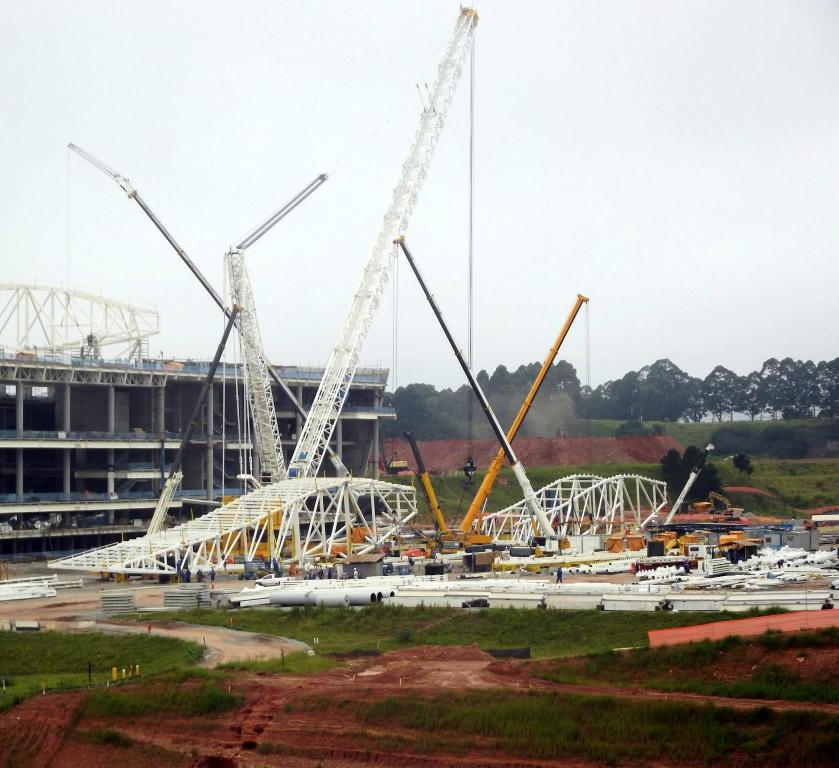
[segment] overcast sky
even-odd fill
[[[839,5],[834,0],[658,2],[482,2],[476,38],[475,368],[542,359],[580,291],[590,297],[592,385],[665,357],[700,377],[719,363],[745,374],[771,355],[819,360],[837,357],[839,131]],[[164,330],[152,346],[170,356],[211,357],[222,329],[221,315],[136,205],[114,183],[65,149],[72,140],[127,176],[220,290],[225,248],[323,171],[331,180],[247,254],[267,355],[278,363],[323,365],[340,330],[413,135],[421,106],[415,83],[430,83],[459,11],[457,3],[425,0],[413,2],[27,2],[0,2],[0,250],[4,281],[61,284],[158,309]],[[458,338],[466,345],[468,177],[468,76],[466,69],[409,231],[409,243]],[[399,270],[398,382],[458,386],[463,378],[405,263]],[[390,289],[362,354],[363,363],[392,366],[392,296]],[[562,352],[586,378],[582,314]]]

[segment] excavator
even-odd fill
[[[475,532],[487,501],[506,457],[503,445],[495,455],[464,517],[455,528],[449,527],[441,510],[428,472],[412,433],[405,432],[417,466],[417,474],[435,519],[437,530],[437,545],[442,553],[453,553],[470,546],[489,543],[492,537]],[[588,298],[578,294],[571,311],[546,357],[506,436],[509,444],[515,439],[561,347],[583,304],[588,303]]]

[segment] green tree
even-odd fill
[[[751,475],[753,471],[753,467],[749,456],[746,453],[740,452],[733,456],[732,460],[733,466],[743,473]]]
[[[703,381],[702,390],[703,401],[706,409],[720,422],[725,414],[733,414],[734,409],[740,393],[744,387],[742,380],[732,371],[720,365],[715,367]]]
[[[668,485],[668,490],[674,499],[678,497],[687,481],[693,469],[701,459],[704,451],[696,446],[691,445],[687,447],[682,455],[675,449],[670,449],[660,461],[664,478]],[[721,488],[717,469],[713,464],[706,462],[686,497],[690,500],[706,499],[711,491],[719,492]]]

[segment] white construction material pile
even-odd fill
[[[263,586],[258,583],[252,588],[247,588],[229,598],[232,604],[239,607],[252,607],[267,606],[288,607],[321,605],[328,606],[362,606],[380,602],[392,596],[397,588],[420,578],[411,576],[390,576],[359,579],[323,579],[305,580],[285,579],[269,586]],[[422,577],[423,581],[441,580],[441,576]]]
[[[756,608],[780,607],[790,610],[813,610],[834,605],[831,588],[807,589],[798,588],[778,589],[787,582],[825,577],[831,582],[839,565],[835,553],[786,549],[782,550],[762,550],[754,559],[734,565],[724,557],[701,561],[699,568],[687,574],[680,563],[638,573],[635,584],[583,582],[561,584],[530,574],[530,578],[507,574],[474,575],[450,580],[444,576],[396,576],[349,579],[300,580],[289,578],[273,578],[231,596],[230,603],[237,607],[362,606],[380,602],[404,606],[549,608],[554,609],[744,611]],[[636,558],[628,554],[588,553],[590,561],[581,563],[565,556],[550,559],[554,567],[561,564],[566,574],[591,574],[628,572]],[[518,565],[524,574],[535,565],[544,566],[544,559],[522,558],[504,558],[495,564]]]
[[[21,578],[0,581],[0,601],[5,601],[56,597],[57,575]]]

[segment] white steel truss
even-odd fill
[[[307,477],[316,475],[347,396],[367,334],[375,317],[383,293],[389,280],[394,240],[405,233],[445,121],[446,115],[460,77],[466,55],[470,47],[477,21],[477,12],[467,8],[462,8],[445,53],[439,65],[428,105],[422,112],[419,124],[389,207],[338,341],[333,350],[289,465],[289,477]]]
[[[140,362],[147,347],[149,337],[160,332],[160,315],[155,311],[80,291],[32,284],[5,284],[0,284],[0,337],[4,345],[19,353],[35,352],[40,355],[64,355],[104,357],[100,351],[108,347],[108,359],[132,359]]]
[[[659,513],[667,503],[666,483],[637,475],[617,475],[606,478],[594,475],[572,475],[558,479],[537,491],[536,497],[559,536],[578,535],[611,534],[615,529],[627,524],[640,529],[641,521],[652,513]],[[492,536],[494,541],[509,541],[527,544],[539,533],[523,499],[513,505],[483,517],[480,526],[481,533]]]
[[[51,562],[50,568],[132,574],[174,574],[187,566],[194,572],[198,569],[240,569],[244,561],[262,560],[288,562],[355,552],[367,552],[399,535],[403,527],[416,513],[415,491],[412,487],[365,479],[311,479],[285,481],[260,488],[214,511],[181,525]]]
[[[170,476],[166,481],[158,499],[158,501],[148,527],[147,534],[151,534],[159,532],[164,527],[166,515],[171,505],[173,499],[180,486],[183,476],[182,471],[177,471]]]
[[[246,397],[253,426],[255,447],[259,456],[260,476],[264,482],[277,482],[285,477],[285,465],[267,363],[265,359],[254,298],[243,251],[233,248],[225,256],[233,302],[240,307],[236,321],[242,352],[243,375]]]

